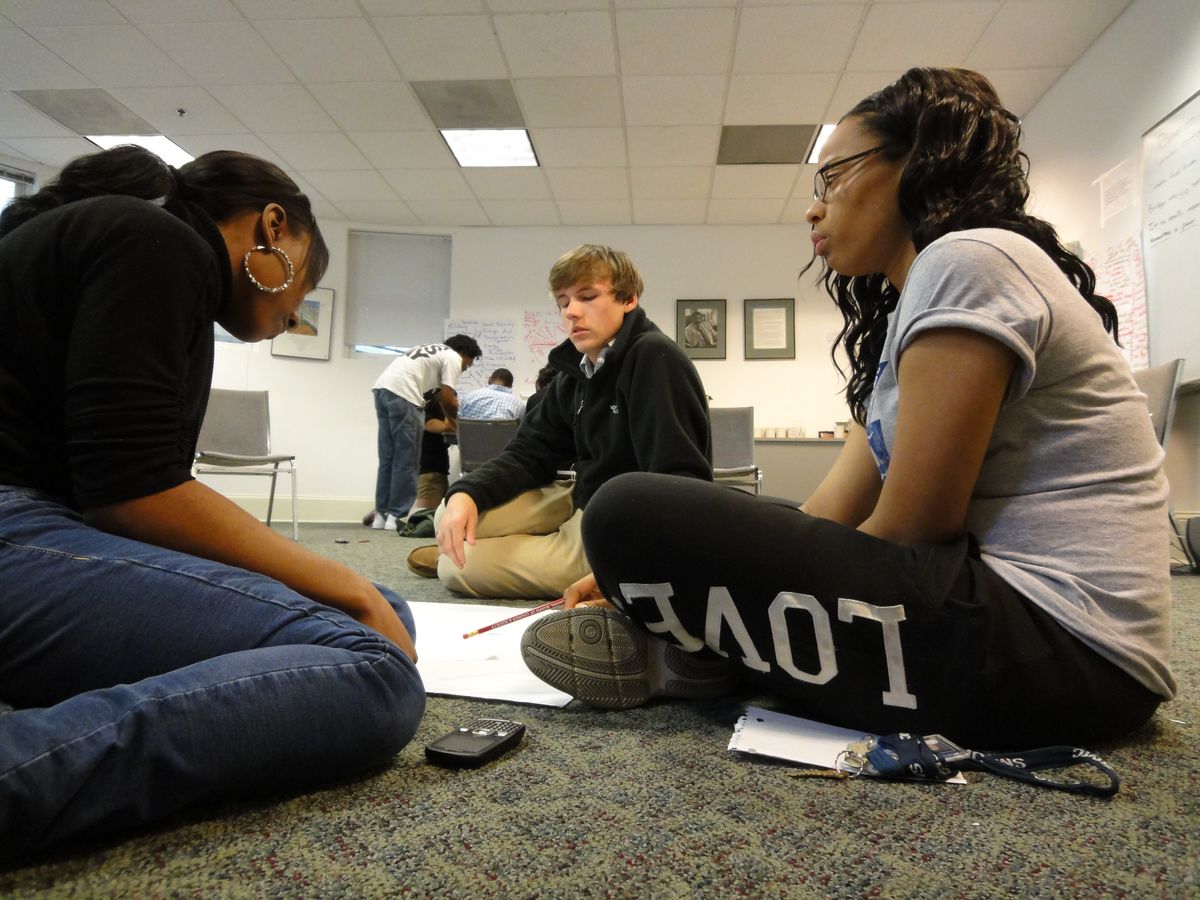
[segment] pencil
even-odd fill
[[[513,622],[518,621],[563,604],[565,601],[565,597],[548,602],[505,619],[464,634],[463,639],[487,632]]]

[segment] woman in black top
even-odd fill
[[[234,152],[210,153],[176,171],[139,148],[124,147],[75,160],[50,187],[11,203],[0,218],[0,699],[16,709],[0,716],[0,859],[12,858],[83,831],[149,822],[197,799],[307,785],[384,763],[412,737],[425,700],[415,662],[412,616],[403,600],[337,563],[311,553],[266,527],[191,476],[191,465],[212,379],[214,320],[243,341],[269,340],[297,323],[298,304],[323,275],[329,255],[307,199],[281,170],[264,160]]]

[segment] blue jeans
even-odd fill
[[[373,392],[378,424],[378,467],[375,497],[375,510],[402,518],[407,517],[417,497],[421,440],[424,433],[424,409],[410,403],[389,390],[377,387]]]
[[[305,787],[384,765],[414,736],[426,700],[417,667],[390,641],[341,612],[312,601],[265,576],[99,531],[85,524],[79,514],[37,491],[0,486],[0,699],[18,708],[0,717],[0,861],[98,827],[122,828],[156,820],[194,801],[219,796],[262,794]],[[381,588],[414,638],[414,621],[405,600]]]

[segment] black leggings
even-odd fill
[[[971,536],[945,545],[903,546],[725,487],[681,477],[632,473],[611,480],[590,499],[581,527],[587,556],[604,594],[652,633],[694,651],[709,647],[739,664],[748,679],[787,701],[795,713],[832,724],[876,732],[940,733],[973,749],[1016,750],[1042,744],[1095,742],[1129,732],[1146,721],[1162,699],[1069,634],[983,563]]]

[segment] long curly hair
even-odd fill
[[[1118,321],[1113,303],[1095,292],[1095,276],[1091,269],[1062,245],[1052,225],[1024,212],[1028,196],[1028,157],[1019,148],[1021,132],[1019,119],[1003,107],[992,85],[983,75],[966,69],[912,68],[891,84],[863,99],[842,118],[855,118],[882,142],[884,158],[904,161],[898,188],[898,204],[918,253],[942,235],[959,230],[988,227],[1014,231],[1041,247],[1100,316],[1105,329],[1116,336]],[[843,326],[837,338],[851,363],[846,392],[852,417],[862,425],[884,342],[888,316],[895,308],[900,292],[881,274],[851,277],[837,274],[822,261],[822,282],[842,313]]]

